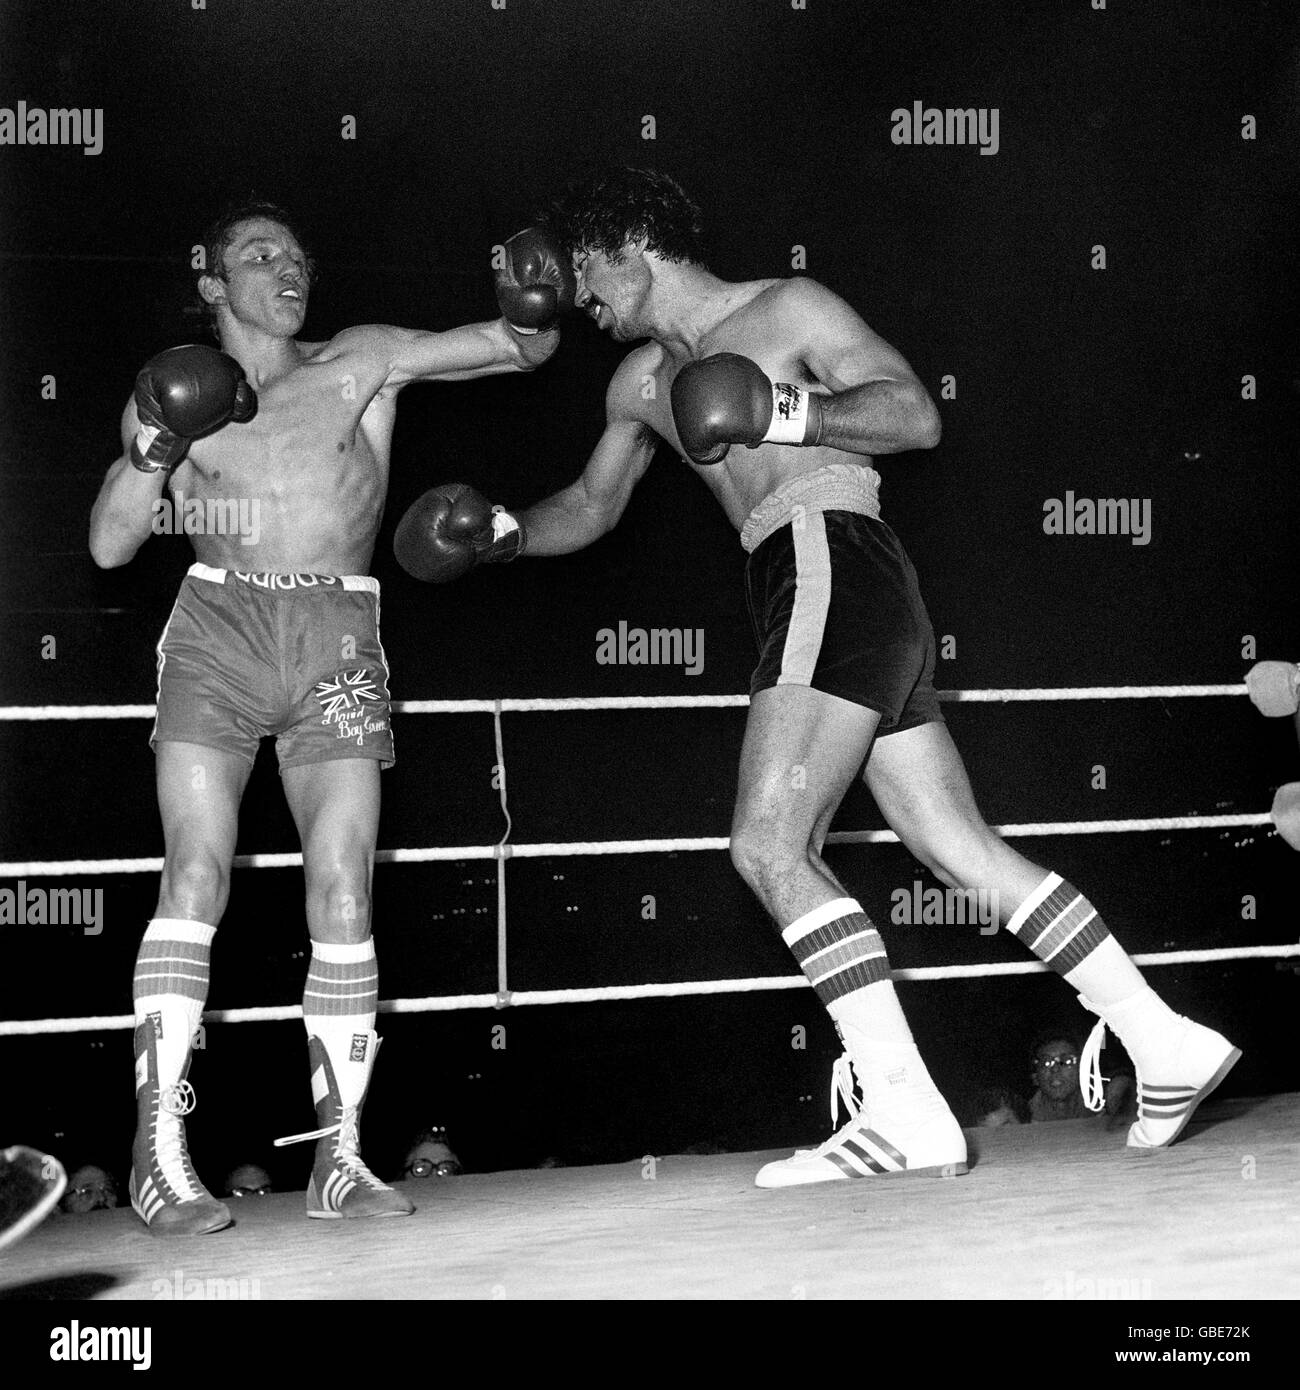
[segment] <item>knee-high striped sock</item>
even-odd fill
[[[781,932],[824,1006],[836,1022],[859,1079],[874,1125],[901,1113],[913,1114],[918,1101],[944,1106],[917,1049],[894,988],[885,947],[879,934],[856,899],[840,898],[813,909]]]
[[[1124,1001],[1146,988],[1140,972],[1112,935],[1091,903],[1071,885],[1055,873],[1049,873],[1010,918],[1006,928],[1037,956],[1095,1004],[1104,1007]]]
[[[377,1011],[378,981],[375,945],[372,937],[355,944],[312,943],[312,959],[303,997],[304,1022],[309,1037],[316,1036],[324,1046],[339,1087],[342,1105],[358,1105],[363,1097],[374,1049],[357,1039],[372,1034]]]
[[[1126,1048],[1140,1075],[1149,1083],[1177,1075],[1185,1023],[1149,985],[1085,897],[1055,873],[1049,874],[1007,923],[1008,929],[1084,996],[1085,1005],[1101,1015]]]
[[[193,1039],[201,1021],[210,980],[210,948],[215,932],[215,926],[181,919],[154,918],[147,926],[136,961],[133,980],[134,1019],[137,1025],[152,1017],[157,1037],[158,1082],[164,1088],[177,1084],[183,1075]]]

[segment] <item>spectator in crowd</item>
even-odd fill
[[[269,1195],[274,1189],[269,1175],[265,1169],[256,1164],[244,1164],[236,1167],[228,1174],[223,1189],[223,1195],[238,1198]]]
[[[75,1169],[70,1176],[60,1206],[61,1210],[68,1214],[84,1214],[96,1210],[117,1208],[118,1204],[118,1194],[116,1182],[108,1171],[98,1165],[88,1164]]]

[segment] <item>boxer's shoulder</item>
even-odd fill
[[[333,363],[344,358],[354,358],[360,360],[373,360],[377,366],[383,363],[391,353],[400,330],[379,324],[365,324],[342,329],[331,338],[321,342],[298,342],[297,346],[305,365]]]
[[[611,379],[606,395],[607,416],[611,420],[632,420],[653,425],[654,404],[661,395],[667,400],[667,384],[663,378],[669,359],[665,349],[656,342],[652,341],[633,349],[622,361]]]
[[[330,339],[318,342],[297,342],[301,367],[291,375],[300,376],[305,389],[308,377],[323,371],[332,388],[337,379],[351,384],[351,398],[371,402],[378,396],[396,394],[382,390],[388,378],[400,338],[407,331],[378,324],[367,324],[342,329]]]
[[[839,297],[819,282],[807,276],[794,276],[757,283],[763,286],[752,302],[755,308],[788,316],[811,317],[823,312],[830,306],[844,302]]]

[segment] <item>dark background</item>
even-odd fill
[[[223,197],[253,188],[297,208],[322,266],[305,337],[370,320],[433,328],[495,316],[488,257],[559,181],[606,162],[670,171],[704,204],[714,270],[732,280],[789,273],[791,250],[904,353],[933,394],[956,377],[937,450],[880,459],[886,517],[910,547],[938,633],[957,643],[936,677],[941,688],[1239,681],[1253,658],[1297,659],[1296,18],[1287,3],[1013,5],[759,0],[459,3],[67,5],[31,0],[0,16],[0,105],[103,107],[105,150],[0,147],[0,599],[4,606],[0,699],[7,704],[151,702],[156,640],[190,555],[183,538],[153,539],[125,569],[98,572],[86,552],[87,520],[137,367],[156,350],[198,336],[185,316],[190,249]],[[555,360],[533,377],[407,388],[399,410],[388,515],[374,559],[397,698],[743,692],[753,654],[740,594],[743,551],[690,470],[659,457],[614,533],[575,557],[492,569],[437,590],[412,583],[391,559],[391,530],[409,502],[437,481],[467,480],[505,504],[526,505],[574,479],[596,440],[618,347],[575,320]],[[380,1017],[386,1043],[366,1116],[367,1154],[386,1176],[417,1128],[443,1122],[469,1167],[614,1160],[701,1143],[757,1149],[822,1139],[833,1031],[809,990],[667,1001]],[[1300,776],[1295,731],[1237,699],[947,707],[991,823],[1266,810],[1275,786]],[[510,863],[511,987],[521,989],[791,974],[789,955],[720,852]],[[503,726],[516,842],[726,834],[744,713],[506,715]],[[1020,846],[1080,884],[1131,951],[1296,940],[1295,853],[1263,831],[1053,837]],[[144,722],[0,723],[0,860],[157,855],[162,847]],[[311,1123],[302,1029],[283,1023],[209,1027],[190,1146],[210,1183],[241,1159],[268,1162],[279,1185],[304,1185],[309,1149],[271,1156],[270,1139]],[[470,863],[380,868],[374,902],[383,999],[495,989],[495,869]],[[4,1135],[125,1171],[133,1118],[128,1032],[0,1039],[8,1087]],[[900,985],[919,1042],[959,1115],[992,1082],[1027,1090],[1027,1047],[1041,1027],[1084,1030],[1091,1019],[1054,976]],[[3,927],[0,1017],[129,1013],[132,958],[157,894],[154,875],[40,881],[105,890],[103,935],[41,927]],[[397,722],[399,765],[386,776],[381,847],[491,843],[501,834],[490,717],[408,717]],[[1247,1049],[1224,1093],[1295,1089],[1296,972],[1265,962],[1153,969],[1157,989]],[[240,870],[215,947],[211,1008],[298,1002],[307,963],[299,872]],[[1016,942],[955,928],[889,927],[889,893],[924,875],[898,846],[832,850],[829,860],[884,926],[895,966],[1022,959]],[[889,112],[913,103],[999,108],[1001,150],[892,145]],[[618,624],[704,629],[705,672],[596,664],[596,632]],[[1076,495],[1151,499],[1154,539],[1044,536],[1043,501]],[[245,803],[240,852],[297,848],[267,749]],[[841,812],[841,829],[880,824],[860,788]]]

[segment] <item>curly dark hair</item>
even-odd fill
[[[216,314],[214,307],[205,300],[198,289],[198,281],[207,275],[225,279],[224,254],[231,241],[234,229],[241,222],[256,218],[274,221],[287,229],[302,249],[306,260],[306,272],[309,284],[314,284],[317,278],[316,264],[301,235],[296,218],[281,205],[256,195],[226,202],[203,234],[204,268],[195,271],[194,292],[201,312],[215,332]]]
[[[570,252],[600,251],[617,265],[628,243],[645,239],[646,249],[668,262],[705,265],[699,208],[674,179],[657,171],[623,166],[610,168],[569,184],[541,213],[540,219]]]

